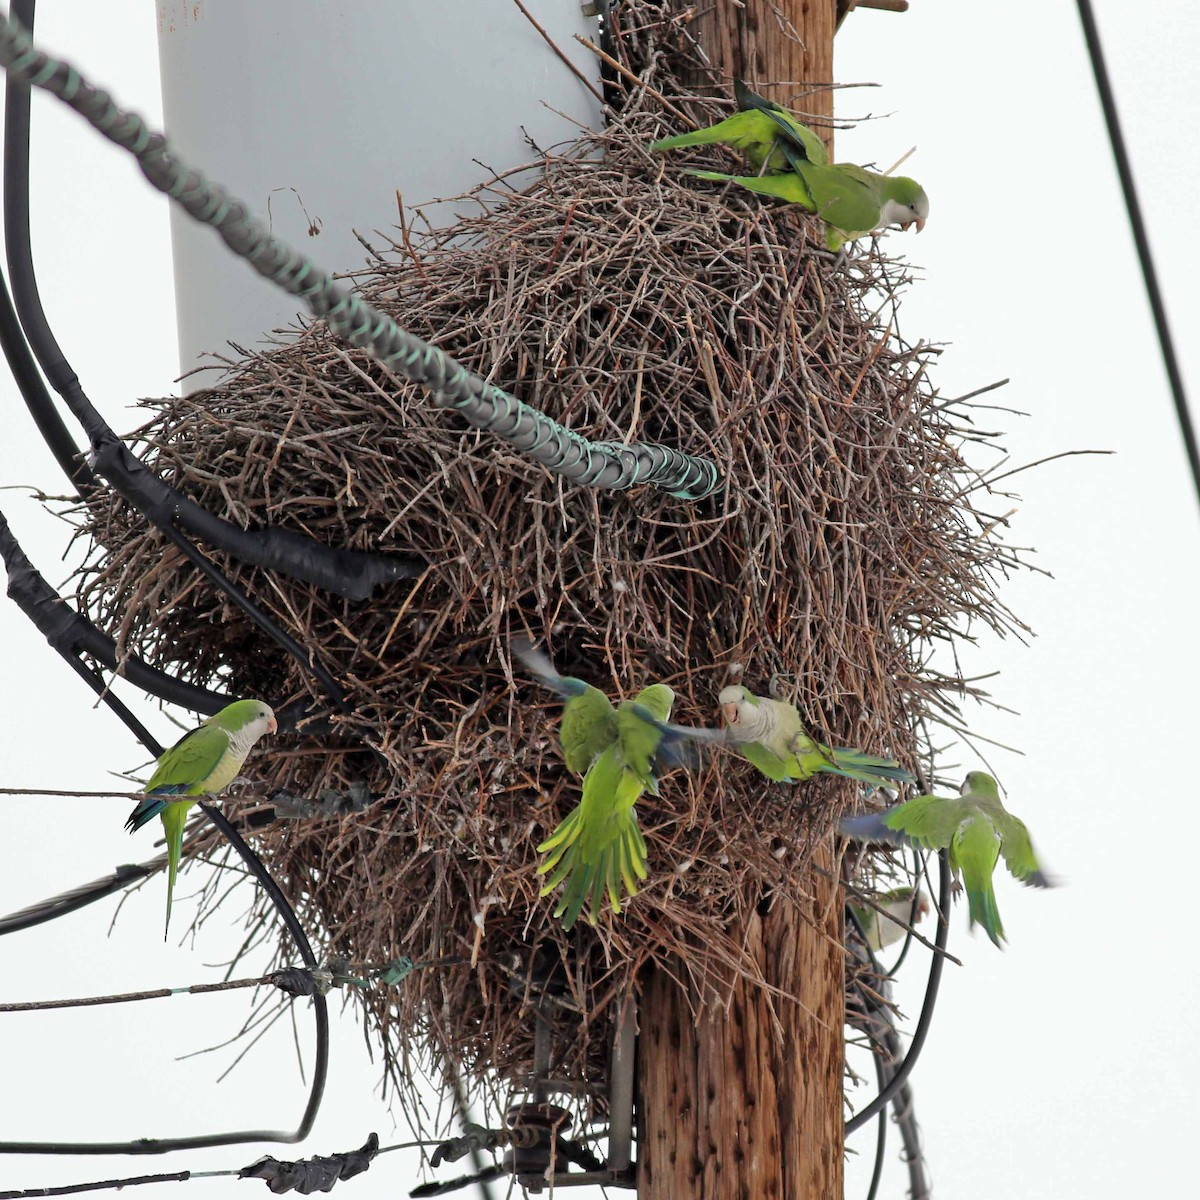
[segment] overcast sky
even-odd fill
[[[1192,798],[1187,755],[1194,739],[1198,519],[1073,4],[1017,0],[1000,7],[917,0],[908,15],[855,12],[838,39],[837,77],[883,85],[840,94],[841,117],[889,116],[838,134],[838,158],[886,166],[915,143],[905,169],[926,185],[933,211],[925,233],[890,238],[921,270],[901,315],[905,337],[948,343],[934,377],[947,397],[1010,377],[996,401],[1029,415],[982,414],[1003,436],[1014,466],[1071,449],[1115,449],[1115,456],[1066,458],[1017,477],[1010,541],[1033,548],[1047,576],[1025,573],[1008,583],[1002,597],[1038,634],[1030,643],[986,641],[964,658],[1010,714],[983,708],[969,714],[976,730],[1023,753],[996,751],[990,760],[1062,889],[1037,893],[998,876],[998,900],[1011,943],[1003,953],[966,931],[966,911],[955,908],[950,948],[965,964],[946,970],[937,1018],[912,1084],[936,1194],[951,1198],[1159,1195],[1192,1182],[1200,1051],[1189,1017],[1200,998],[1200,972],[1190,944]],[[305,1098],[284,1027],[218,1087],[230,1050],[177,1063],[173,1057],[225,1039],[245,1009],[238,994],[34,1017],[0,1016],[3,1137],[100,1139],[297,1123]],[[35,106],[34,247],[49,318],[85,386],[119,430],[138,422],[121,408],[133,397],[165,394],[178,374],[166,208],[129,162],[51,100]],[[1198,183],[1200,11],[1184,2],[1133,5],[1101,0],[1097,9],[1186,376],[1193,377],[1200,239],[1188,206]],[[161,943],[162,878],[128,900],[110,936],[113,901],[0,943],[4,999],[42,998],[206,981],[239,940],[210,922],[194,946]],[[100,789],[144,759],[124,727],[101,708],[9,602],[0,606],[6,786]],[[7,912],[150,853],[122,831],[123,801],[6,800],[0,912]],[[161,120],[155,29],[149,8],[58,0],[38,13],[43,39],[156,123]],[[357,1147],[374,1128],[386,1142],[405,1140],[373,1093],[377,1075],[350,1014],[337,1021],[328,1099],[304,1154]],[[0,1187],[51,1185],[151,1171],[239,1166],[273,1148],[252,1146],[165,1159],[3,1158]],[[12,384],[1,381],[0,482],[62,490],[58,470],[27,423]],[[45,575],[61,584],[69,529],[22,492],[4,491],[0,504]],[[358,1194],[402,1194],[414,1180],[398,1156],[378,1162]],[[911,1017],[918,1010],[925,963],[914,953],[899,993]],[[903,1197],[907,1185],[893,1130],[883,1196]],[[197,875],[182,877],[174,928],[185,929]],[[186,1184],[195,1200],[247,1187],[218,1179]],[[163,741],[175,731],[152,705],[136,708]],[[865,1167],[852,1162],[846,1194],[865,1194]],[[946,756],[964,771],[983,764],[962,749]],[[864,1130],[850,1144],[869,1161],[874,1134]]]

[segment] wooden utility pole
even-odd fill
[[[698,1021],[692,1016],[700,998],[688,996],[667,973],[649,976],[640,1006],[639,1073],[639,1198],[645,1200],[835,1200],[843,1195],[844,960],[842,950],[842,906],[833,863],[832,836],[818,850],[802,889],[811,898],[802,907],[776,896],[765,915],[752,917],[742,943],[759,965],[767,986],[737,983],[726,1006],[706,1001]],[[712,65],[729,78],[737,76],[752,85],[790,80],[798,86],[762,91],[815,117],[832,118],[831,66],[838,0],[718,0],[698,11],[693,28]],[[832,151],[832,124],[816,126]]]

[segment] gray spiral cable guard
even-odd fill
[[[183,163],[169,148],[164,135],[150,130],[138,115],[120,110],[106,91],[93,87],[69,64],[53,59],[36,49],[24,28],[10,17],[0,16],[0,62],[13,78],[50,92],[76,111],[108,139],[132,153],[146,178],[197,220],[213,227],[233,251],[248,261],[259,273],[302,300],[335,332],[405,378],[429,389],[438,406],[458,410],[471,425],[499,436],[523,454],[580,486],[621,489],[647,483],[681,499],[697,500],[717,490],[722,484],[715,463],[654,443],[591,442],[466,369],[443,352],[397,326],[391,318],[332,280],[328,273],[272,235],[268,227],[220,187]]]

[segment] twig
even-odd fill
[[[696,128],[696,123],[673,105],[657,90],[627,69],[624,65],[582,35],[575,33],[574,38],[595,54],[630,82],[658,101],[668,111],[692,128]]]
[[[604,96],[582,72],[566,55],[550,36],[543,26],[537,21],[522,2],[522,0],[514,0],[514,2],[525,17],[546,42],[563,63],[596,98],[603,106],[605,102]]]

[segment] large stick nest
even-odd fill
[[[89,519],[95,549],[78,589],[87,608],[132,651],[191,679],[278,701],[307,696],[331,712],[334,737],[276,737],[246,768],[262,784],[308,793],[365,780],[378,797],[366,811],[338,818],[281,822],[254,835],[256,847],[313,930],[356,962],[471,955],[472,963],[423,971],[360,1002],[402,1096],[415,1045],[446,1075],[519,1077],[533,1057],[527,983],[531,963],[564,965],[567,1056],[552,1065],[556,1077],[602,1080],[613,1005],[650,961],[713,984],[756,973],[737,932],[765,895],[806,896],[806,857],[854,792],[836,783],[772,786],[740,759],[718,754],[698,774],[677,773],[639,807],[652,876],[620,915],[565,935],[538,894],[536,847],[579,798],[579,781],[566,773],[554,735],[558,703],[514,666],[507,647],[518,633],[546,642],[560,668],[625,697],[654,680],[676,688],[675,720],[711,725],[732,663],[752,689],[795,699],[814,733],[917,765],[928,721],[950,715],[962,684],[929,668],[930,647],[959,636],[972,619],[1007,626],[991,585],[1013,562],[971,500],[981,492],[959,454],[965,432],[925,379],[930,348],[905,344],[895,331],[895,299],[906,272],[866,243],[840,261],[822,249],[820,227],[804,215],[684,175],[680,159],[648,154],[646,143],[681,126],[653,97],[639,92],[604,132],[545,158],[534,181],[516,191],[500,180],[476,192],[477,212],[446,231],[396,239],[355,283],[406,328],[590,438],[657,440],[718,461],[728,486],[694,505],[646,488],[623,494],[572,489],[445,412],[316,325],[245,361],[213,390],[150,402],[154,416],[135,436],[162,477],[235,522],[300,529],[327,544],[424,557],[428,575],[356,604],[218,557],[219,565],[344,685],[349,711],[334,710],[308,671],[280,650],[118,499]],[[680,91],[643,42],[620,41],[623,58],[673,96]],[[724,114],[712,105],[684,100],[699,124]],[[731,157],[716,149],[692,161],[728,168]]]

